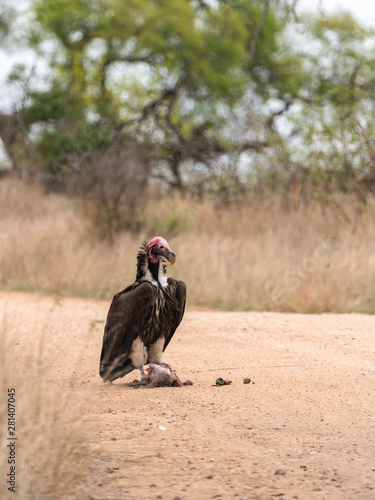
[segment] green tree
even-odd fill
[[[226,125],[237,105],[242,107],[244,96],[250,91],[264,103],[277,99],[283,102],[296,94],[303,79],[299,63],[282,39],[284,24],[281,14],[280,2],[248,0],[208,2],[177,0],[171,6],[168,0],[93,0],[33,0],[34,23],[30,38],[32,45],[46,57],[51,71],[48,90],[30,93],[29,105],[24,114],[27,127],[39,123],[39,146],[42,160],[49,171],[59,174],[68,168],[72,154],[79,156],[107,147],[120,135],[143,144],[150,154],[155,174],[179,189],[184,187],[184,173],[197,165],[209,171],[213,160],[233,152],[259,150],[268,144],[264,137],[251,140],[237,136],[234,140],[226,134]],[[292,64],[294,71],[293,79],[290,70]]]
[[[310,153],[305,155],[301,147],[294,146],[293,157],[302,172],[316,184],[318,191],[325,187],[330,192],[339,191],[356,191],[363,201],[365,193],[375,187],[375,145],[371,144],[375,129],[375,39],[373,30],[363,27],[349,14],[344,11],[327,16],[311,16],[304,21],[305,37],[304,64],[311,77],[307,84],[300,90],[298,107],[290,117],[290,121],[296,126],[298,140]]]
[[[6,0],[3,0],[0,6],[0,48],[4,47],[4,45],[11,32],[12,24],[14,20],[15,16],[15,11],[10,1]]]
[[[146,188],[151,176],[181,190],[193,187],[199,194],[214,188],[224,195],[255,185],[264,184],[272,189],[301,190],[302,183],[328,191],[354,189],[361,193],[374,185],[374,104],[373,93],[375,82],[373,32],[361,26],[345,12],[328,16],[311,15],[296,21],[291,3],[274,0],[175,0],[172,7],[169,0],[32,0],[28,43],[45,62],[43,81],[36,75],[37,85],[25,85],[25,97],[14,110],[33,163],[61,185],[70,187],[87,198],[101,201],[97,212],[114,231],[137,220],[137,192]],[[29,76],[20,67],[11,75],[13,83],[25,81]]]

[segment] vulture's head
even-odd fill
[[[159,236],[157,236],[150,240],[147,246],[147,254],[150,261],[154,263],[158,261],[159,257],[163,257],[167,259],[171,264],[174,264],[176,260],[176,256],[172,250],[170,249],[169,245],[165,239]]]

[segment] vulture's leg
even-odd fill
[[[157,364],[159,365],[163,363],[163,350],[165,342],[165,338],[161,337],[154,343],[149,346],[148,353],[148,364],[153,364],[151,363]]]
[[[132,343],[129,357],[131,361],[134,368],[140,369],[141,373],[141,380],[135,384],[132,384],[133,386],[146,385],[146,381],[145,379],[143,366],[147,363],[147,350],[144,344],[138,336]]]
[[[144,371],[143,366],[140,367],[141,375],[141,380],[138,382],[132,384],[132,386],[136,387],[142,385],[147,385],[147,383],[144,376]]]

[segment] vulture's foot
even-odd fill
[[[144,370],[142,365],[140,369],[141,373],[141,379],[140,381],[136,380],[131,384],[134,387],[138,387],[142,385],[147,385],[148,383],[146,379],[145,380],[145,375]]]
[[[147,385],[147,381],[143,378],[139,381],[135,381],[130,385],[133,387],[138,387],[142,385]]]

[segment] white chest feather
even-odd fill
[[[158,280],[161,286],[164,288],[166,287],[168,283],[167,282],[167,277],[164,272],[163,270],[163,266],[161,264],[159,267],[158,276]]]
[[[168,284],[168,279],[166,275],[163,270],[163,266],[161,265],[159,266],[158,275],[158,281],[155,280],[150,271],[147,267],[145,270],[144,275],[141,279],[141,281],[147,281],[151,283],[157,287],[159,283],[164,289]]]
[[[147,268],[145,271],[144,275],[141,279],[140,281],[147,281],[151,283],[156,286],[158,285],[154,278],[153,277],[149,269]]]

